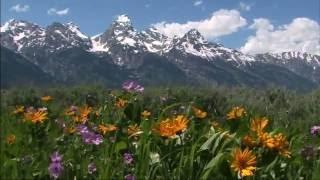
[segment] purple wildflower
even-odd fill
[[[137,83],[138,82],[132,81],[127,81],[123,83],[122,86],[123,89],[130,92],[130,91],[135,92],[143,93],[142,92],[144,91],[144,87]]]
[[[97,168],[95,164],[94,163],[90,163],[88,166],[88,173],[91,174],[92,174],[97,171]]]
[[[84,143],[89,144],[93,144],[98,145],[103,142],[103,138],[102,135],[101,135],[89,130],[87,126],[83,125],[80,125],[76,127],[77,130],[80,134],[82,137],[82,141],[83,139]]]
[[[62,164],[61,163],[62,159],[62,155],[60,155],[57,151],[55,152],[50,156],[51,162],[48,168],[48,169],[50,176],[54,177],[56,180],[62,173],[63,169],[64,169]]]
[[[134,175],[130,174],[126,175],[125,178],[124,176],[125,180],[135,180],[136,179]]]
[[[58,153],[58,151],[55,152],[50,156],[51,162],[56,163],[62,162],[61,161],[63,156]]]
[[[123,157],[124,161],[125,164],[129,165],[133,162],[134,158],[133,160],[133,155],[129,153],[125,153]]]
[[[320,135],[320,126],[313,126],[312,128],[311,126],[310,133],[315,136],[317,135]]]
[[[60,176],[63,170],[63,165],[62,167],[61,163],[51,163],[49,166],[48,171],[49,169],[50,176],[54,177],[56,179]]]
[[[87,126],[83,125],[78,125],[76,128],[76,129],[81,135],[85,133],[88,133],[89,131]]]
[[[103,142],[103,138],[102,135],[94,133],[95,132],[88,131],[90,132],[83,133],[82,135],[83,141],[87,144],[93,144],[98,145]]]

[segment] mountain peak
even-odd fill
[[[196,29],[192,29],[188,31],[183,37],[185,39],[192,40],[192,41],[196,40],[202,42],[206,41],[205,40],[205,39],[200,32]]]
[[[66,25],[67,28],[71,31],[78,35],[80,37],[84,39],[88,39],[88,36],[87,36],[81,32],[79,26],[78,27],[75,23],[71,22],[68,22]]]
[[[117,16],[114,22],[122,25],[131,25],[131,20],[128,15],[124,14],[122,15]]]
[[[1,32],[5,32],[9,30],[14,29],[18,27],[19,28],[23,28],[27,26],[34,25],[36,24],[34,24],[23,20],[11,19],[10,20],[4,23],[2,27],[1,25]]]

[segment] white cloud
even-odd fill
[[[204,2],[202,0],[198,0],[193,3],[194,6],[198,6],[202,4]]]
[[[252,6],[243,2],[240,2],[239,4],[240,10],[245,11],[250,11],[251,7]]]
[[[10,11],[21,12],[26,12],[30,10],[30,6],[29,5],[25,5],[17,4],[13,6],[10,8]]]
[[[275,52],[273,53],[288,51],[295,51],[306,52],[314,54],[320,54],[320,25],[316,21],[306,18],[296,18],[289,24],[287,24],[276,27],[267,19],[261,18],[257,19],[254,19],[254,23],[250,27],[251,29],[255,29],[257,33],[253,36],[250,36],[245,44],[241,49],[242,52],[252,54],[262,53],[269,52]]]
[[[160,22],[152,25],[164,34],[170,37],[175,35],[179,36],[183,36],[186,32],[193,28],[198,30],[205,38],[210,39],[217,38],[217,37],[230,34],[239,30],[239,29],[247,24],[246,18],[241,17],[240,13],[236,10],[228,10],[222,9],[215,12],[208,18],[203,20],[197,21],[189,21],[183,24],[179,23],[175,23]]]
[[[67,15],[69,11],[69,8],[61,9],[63,10],[58,10],[54,8],[51,8],[46,12],[50,15],[56,15],[60,16]]]

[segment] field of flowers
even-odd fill
[[[169,89],[145,89],[138,82],[124,82],[122,90],[108,90],[103,87],[46,89],[39,90],[27,89],[1,91],[1,159],[0,179],[123,179],[127,180],[144,179],[283,179],[320,179],[320,91],[304,94],[299,94],[282,90],[267,90],[261,91],[243,88],[233,89],[224,88],[208,89],[177,88]]]

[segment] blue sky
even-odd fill
[[[230,33],[211,33],[215,28],[209,29],[204,33],[206,37],[212,41],[217,41],[228,47],[235,48],[240,48],[245,46],[249,41],[248,37],[253,36],[259,40],[257,33],[263,26],[262,18],[272,25],[273,29],[266,36],[270,35],[271,41],[275,41],[272,32],[276,35],[278,29],[284,31],[282,35],[286,33],[291,32],[290,29],[284,30],[283,28],[293,23],[294,19],[304,17],[306,21],[298,21],[297,24],[301,24],[307,28],[311,24],[314,29],[314,37],[309,38],[318,38],[315,31],[320,30],[318,29],[320,18],[320,0],[243,0],[239,1],[235,0],[93,0],[89,1],[81,0],[1,0],[1,24],[12,18],[30,21],[45,26],[55,21],[62,22],[67,22],[71,21],[80,26],[81,31],[91,36],[101,32],[105,30],[116,16],[122,14],[126,14],[130,16],[136,29],[140,30],[144,29],[160,22],[164,22],[166,24],[159,27],[170,33],[170,27],[175,29],[167,24],[177,23],[181,29],[181,34],[189,26],[188,22],[201,22],[213,18],[213,14],[223,9],[227,11],[227,15],[234,14],[236,19],[240,17],[244,20],[240,22],[229,21],[231,25],[239,23],[237,27],[229,29]],[[306,48],[305,44],[295,47],[294,44],[287,48]],[[318,42],[311,42],[312,45],[318,46]],[[216,21],[208,24],[217,26]],[[319,49],[311,50],[316,52],[320,51],[320,45]],[[201,24],[191,23],[196,25],[196,27],[201,26]],[[255,42],[247,47],[255,46]],[[296,41],[303,41],[306,39],[299,39]],[[254,29],[253,24],[257,24]],[[51,9],[50,13],[47,12]]]

